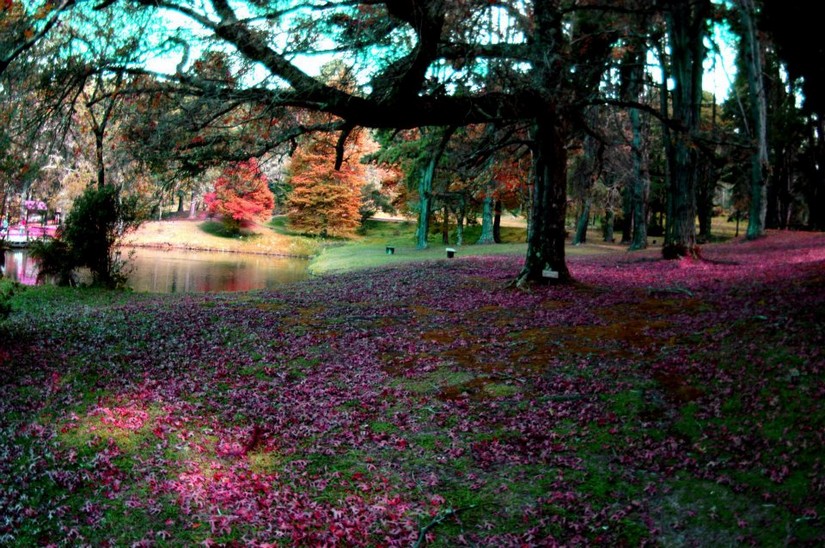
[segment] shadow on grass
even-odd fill
[[[243,229],[236,231],[229,229],[224,223],[217,221],[206,221],[200,224],[200,229],[207,234],[217,237],[229,239],[250,238],[258,236],[254,232]]]
[[[294,230],[289,226],[289,222],[286,216],[276,216],[269,221],[268,226],[277,233],[285,236],[302,237],[323,242],[324,245],[340,245],[352,241],[352,237],[329,235],[321,235],[304,232],[298,230]]]

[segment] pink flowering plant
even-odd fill
[[[654,251],[569,258],[576,285],[515,290],[506,286],[520,265],[516,257],[483,257],[405,265],[314,279],[277,290],[237,294],[161,296],[37,288],[15,296],[15,310],[0,327],[0,545],[461,546],[824,544],[825,540],[825,411],[825,235],[783,232],[755,241],[707,245],[702,260],[662,261]]]

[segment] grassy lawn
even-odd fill
[[[526,229],[523,225],[501,226],[501,244],[475,245],[480,236],[481,228],[478,224],[466,227],[464,233],[464,246],[455,246],[455,228],[450,233],[451,245],[443,244],[441,232],[430,234],[428,249],[417,249],[415,243],[416,221],[390,221],[370,220],[359,236],[351,240],[329,243],[310,263],[310,273],[317,274],[339,273],[385,265],[397,265],[411,262],[447,260],[446,248],[456,249],[455,258],[482,256],[524,256],[526,252]],[[625,247],[599,242],[594,230],[592,241],[597,243],[567,248],[570,255],[583,255],[625,250]],[[385,251],[388,246],[394,247],[394,252],[391,256]]]
[[[266,224],[258,224],[237,235],[227,234],[220,222],[209,220],[186,220],[178,219],[145,223],[134,233],[127,235],[123,244],[134,246],[228,252],[281,255],[285,256],[308,257],[316,255],[322,246],[321,242],[315,239],[288,233],[283,227],[283,220],[277,218]]]
[[[372,268],[379,266],[446,259],[446,247],[456,248],[455,258],[478,256],[524,256],[526,249],[526,229],[523,220],[514,218],[501,228],[502,243],[491,245],[474,245],[480,235],[481,225],[466,226],[464,233],[464,246],[455,246],[455,227],[451,226],[450,245],[441,244],[442,236],[440,232],[431,232],[428,249],[417,249],[415,245],[415,220],[369,220],[362,231],[350,239],[342,239],[310,237],[290,231],[285,217],[279,216],[271,219],[268,223],[256,225],[240,235],[225,234],[222,224],[216,221],[172,220],[146,223],[136,232],[125,239],[126,245],[228,252],[269,254],[312,258],[309,269],[312,274],[320,275]],[[568,246],[567,255],[574,256],[626,251],[626,246],[616,243],[604,243],[599,228],[591,227],[588,231],[588,243],[578,246]],[[734,238],[735,225],[722,218],[716,218],[713,224],[714,242],[723,242]],[[661,247],[662,237],[651,237],[649,241],[653,249]],[[388,246],[395,248],[392,256],[385,251]]]
[[[528,292],[505,287],[521,266],[521,255],[473,256],[393,265],[319,277],[274,290],[243,293],[158,295],[42,287],[20,289],[11,299],[11,314],[0,326],[0,546],[65,545],[389,546],[660,545],[665,546],[824,545],[825,390],[825,235],[782,232],[755,242],[735,241],[703,247],[704,260],[662,261],[656,249],[637,253],[572,253],[568,263],[577,285],[532,287]],[[405,230],[382,224],[350,248],[382,247]]]
[[[446,259],[446,247],[457,249],[456,257],[483,255],[524,255],[526,249],[524,228],[502,227],[502,238],[505,243],[494,245],[442,245],[440,233],[431,235],[429,248],[421,250],[416,249],[415,242],[416,221],[368,221],[362,234],[350,241],[344,241],[328,245],[311,261],[310,270],[313,274],[337,273],[384,265],[400,264],[410,262]],[[476,242],[480,233],[480,227],[472,226],[465,231],[465,242]],[[394,254],[389,255],[385,252],[388,245],[394,247]]]

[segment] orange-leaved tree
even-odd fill
[[[305,137],[293,155],[289,167],[289,183],[293,188],[288,203],[288,217],[290,225],[295,229],[305,233],[326,236],[351,236],[360,225],[361,189],[365,183],[365,166],[360,163],[363,137],[359,130],[350,135],[345,148],[343,160],[339,170],[335,170],[336,147],[335,136],[331,134],[319,134]]]
[[[267,184],[267,179],[260,169],[258,162],[254,157],[248,160],[232,164],[226,167],[214,183],[215,191],[205,194],[205,201],[208,206],[210,213],[220,215],[227,229],[233,233],[239,232],[242,227],[249,226],[256,220],[266,220],[271,214],[274,204],[274,197]]]

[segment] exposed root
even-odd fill
[[[670,243],[662,247],[662,255],[664,259],[669,260],[679,259],[685,257],[696,259],[701,259],[701,250],[700,246],[694,244],[689,246],[682,243]]]

